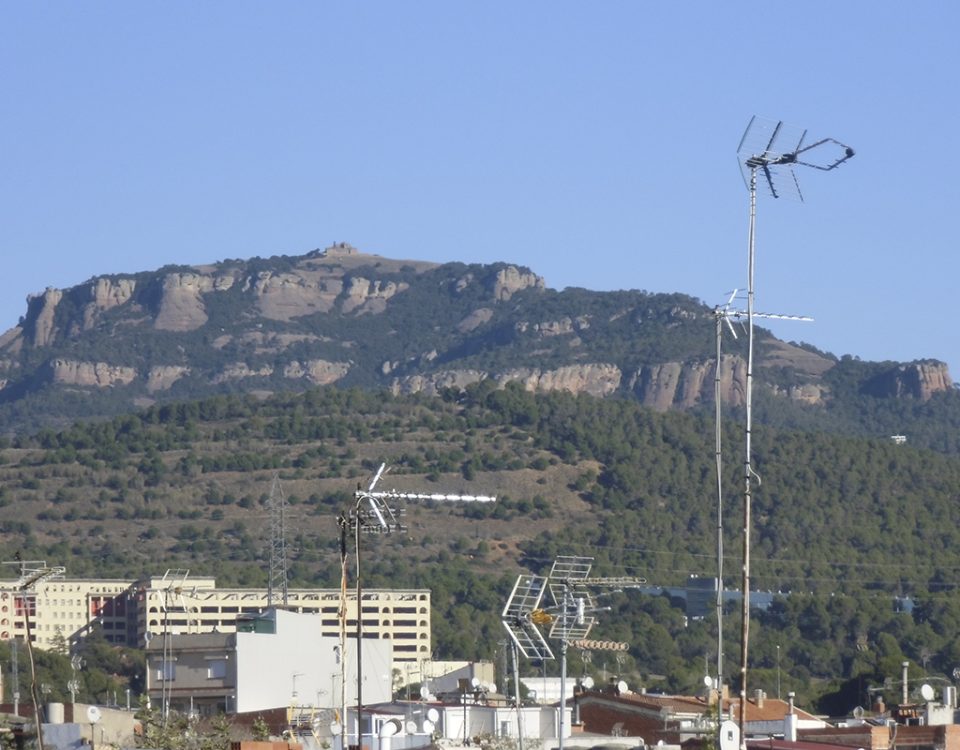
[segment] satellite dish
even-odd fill
[[[955,680],[960,680],[960,667],[955,667],[952,671],[952,675]]]
[[[425,719],[423,723],[422,728],[424,733],[428,734],[432,734],[435,728],[435,722],[429,719]]]
[[[623,680],[618,681],[616,686],[619,693],[624,693],[628,691],[628,684]]]
[[[150,643],[153,637],[153,636],[152,632],[148,631],[147,630],[144,634],[144,641],[145,645],[149,646]]]
[[[853,710],[853,714],[854,718],[858,719],[862,719],[864,712],[864,708],[860,706],[856,706]]]
[[[486,685],[486,690],[488,693],[495,694],[497,691],[497,687],[495,683],[491,682]]]
[[[703,684],[708,688],[712,688],[713,686],[713,679],[709,675],[705,675],[703,679]]]
[[[594,686],[594,679],[590,676],[586,676],[582,681],[583,687],[588,690],[592,689]]]
[[[417,731],[417,725],[415,721],[411,720],[406,722],[405,726],[405,730],[407,734],[415,734]]]
[[[398,733],[402,727],[399,719],[392,719],[381,724],[380,733],[380,737],[384,738],[391,737]]]
[[[475,675],[471,680],[471,686],[476,689],[480,686],[481,682]]]
[[[331,735],[336,736],[341,734],[342,730],[342,725],[338,722],[335,721],[330,724],[330,729]]]
[[[427,720],[434,724],[439,720],[439,714],[438,710],[434,708],[430,708],[427,712]]]
[[[90,705],[87,710],[87,717],[89,722],[93,724],[97,723],[101,718],[101,713],[100,709],[96,706]]]
[[[739,726],[736,722],[729,720],[721,722],[720,731],[720,736],[719,740],[721,750],[738,750],[740,742],[739,739]]]
[[[921,696],[924,700],[928,702],[933,700],[935,696],[934,689],[929,684],[923,683],[920,689]]]
[[[528,697],[532,700],[536,700],[538,696],[538,694],[537,690],[533,689],[532,689],[528,691]]]

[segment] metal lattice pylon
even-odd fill
[[[269,502],[270,557],[269,562],[269,574],[267,596],[268,606],[272,606],[278,596],[283,606],[288,605],[288,591],[286,537],[286,505],[285,498],[278,473],[275,473],[272,481]]]

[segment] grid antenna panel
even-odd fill
[[[549,577],[549,590],[555,606],[559,613],[553,621],[549,635],[552,639],[567,641],[586,638],[596,621],[591,612],[595,609],[593,601],[589,593],[577,585],[587,581],[594,560],[592,557],[558,556],[554,562]]]
[[[538,609],[547,586],[547,578],[543,576],[528,575],[524,574],[519,576],[503,610],[501,618],[504,626],[521,653],[528,659],[539,660],[554,659],[553,654],[543,635],[531,619],[533,612]]]

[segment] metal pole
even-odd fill
[[[44,750],[43,735],[41,721],[42,711],[36,680],[36,668],[32,644],[32,636],[30,624],[30,601],[26,593],[21,593],[21,600],[24,606],[24,618],[27,650],[31,673],[31,693],[34,706],[34,720],[38,750]]]
[[[742,606],[741,644],[739,725],[741,750],[746,750],[746,735],[745,728],[746,718],[750,591],[750,544],[752,476],[751,455],[752,408],[752,383],[754,348],[754,334],[753,321],[754,299],[755,235],[757,168],[752,167],[750,182],[750,209],[748,239],[748,288],[747,307],[748,351],[745,396],[746,421],[745,428],[744,494],[743,521]]]
[[[349,521],[345,513],[340,515],[339,522],[341,535],[340,542],[341,566],[340,618],[339,659],[341,678],[341,698],[340,703],[341,745],[340,750],[348,750],[348,744],[349,732],[348,728],[346,675],[347,653],[346,624],[347,556],[347,532]]]
[[[561,642],[561,686],[559,727],[558,750],[564,750],[565,705],[565,697],[567,658],[567,653],[568,645],[565,638]]]
[[[356,519],[355,530],[356,574],[356,594],[357,622],[356,632],[357,692],[357,728],[358,750],[363,750],[362,735],[362,715],[363,711],[362,690],[362,608],[361,567],[361,547],[360,543],[361,531],[359,514]]]
[[[558,750],[564,750],[565,697],[567,658],[568,643],[566,635],[561,640],[561,655],[560,710],[558,738]],[[563,632],[566,634],[568,631],[569,623],[566,621],[569,616],[570,598],[569,585],[565,583],[564,587],[562,616],[563,618]]]
[[[511,641],[512,646],[511,651],[513,662],[514,681],[515,693],[515,703],[517,712],[518,730],[518,750],[523,750],[523,719],[521,707],[521,701],[518,662],[519,659],[517,643]]]
[[[719,313],[716,317],[716,356],[715,389],[715,453],[717,485],[717,582],[716,603],[717,625],[716,689],[717,697],[717,727],[722,723],[723,648],[723,498],[722,475],[722,456],[721,361],[722,318]]]

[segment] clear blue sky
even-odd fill
[[[0,5],[0,237],[5,275],[0,330],[16,324],[29,293],[76,284],[95,275],[258,255],[299,254],[340,240],[388,257],[471,262],[509,261],[531,267],[552,286],[686,292],[714,305],[729,289],[745,286],[748,195],[737,166],[736,148],[751,114],[780,119],[853,145],[858,156],[833,173],[800,172],[805,204],[760,197],[757,242],[757,308],[815,316],[815,324],[777,324],[776,334],[867,359],[939,358],[960,381],[957,232],[960,110],[960,4],[949,2],[563,2],[234,2],[31,2]]]

